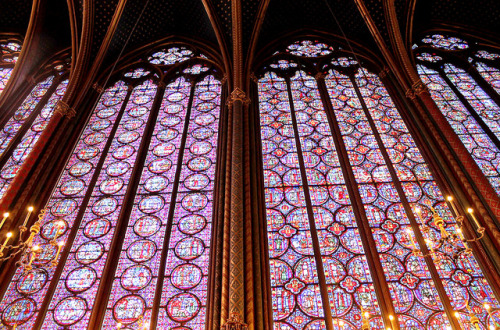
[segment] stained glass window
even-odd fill
[[[21,46],[17,41],[0,41],[0,96],[3,91],[11,75],[14,65],[18,58],[19,53]]]
[[[157,328],[202,329],[205,323],[215,171],[219,121],[221,86],[216,69],[196,51],[183,45],[153,52],[147,58],[166,73],[174,65],[180,66],[180,71],[159,81],[157,71],[140,67],[130,68],[119,74],[119,80],[105,90],[85,127],[48,203],[40,235],[35,242],[44,248],[47,261],[54,257],[50,240],[66,241],[56,269],[41,261],[28,273],[18,268],[0,305],[3,324],[18,325],[17,329],[31,329],[36,323],[43,329],[68,327],[113,329],[119,324],[130,329],[141,329],[148,324],[157,324]],[[105,308],[95,309],[96,304]],[[111,284],[103,284],[106,278]]]
[[[265,68],[258,84],[261,134],[272,306],[275,329],[360,329],[369,322],[370,329],[395,328],[388,316],[383,319],[381,304],[390,312],[401,329],[446,329],[452,322],[464,324],[470,321],[469,309],[473,309],[483,326],[494,325],[494,321],[482,307],[485,302],[494,307],[493,317],[498,317],[496,309],[500,307],[477,262],[459,240],[453,248],[439,240],[445,235],[435,224],[436,217],[441,217],[450,235],[457,235],[457,225],[428,166],[391,98],[378,76],[361,67],[356,60],[321,42],[306,40],[291,45],[283,53],[292,53],[293,57],[278,52]],[[454,310],[458,312],[459,320],[452,320]],[[320,74],[309,73],[313,66]]]
[[[500,55],[496,53],[482,49],[476,44],[458,38],[437,34],[424,37],[421,43],[416,47],[417,69],[422,80],[427,86],[435,102],[457,135],[498,194],[500,194],[500,139],[500,103],[500,72],[498,68],[500,63]]]

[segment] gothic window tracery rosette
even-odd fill
[[[194,329],[203,328],[205,323],[208,285],[209,259],[214,197],[214,186],[219,120],[221,84],[214,76],[210,75],[195,84],[192,106],[190,110],[189,122],[187,127],[185,147],[183,151],[182,162],[179,166],[180,174],[177,194],[171,204],[174,208],[169,237],[163,286],[161,293],[160,308],[157,323],[158,328],[178,328]]]
[[[71,247],[70,253],[65,263],[64,268],[50,303],[47,314],[43,322],[42,329],[51,329],[58,326],[74,326],[83,327],[87,326],[104,267],[108,258],[108,254],[112,239],[115,233],[117,221],[123,206],[123,201],[137,157],[137,152],[143,136],[157,88],[155,83],[150,80],[146,80],[132,90],[129,100],[121,116],[116,132],[113,137],[108,151],[87,205],[84,211],[76,237]],[[78,277],[76,273],[84,266],[89,267],[95,271],[95,280],[86,282],[86,286],[77,291],[71,289],[72,279]],[[104,220],[106,232],[97,239],[88,227],[94,226],[95,220]],[[116,169],[116,161],[123,161],[129,165],[123,168]],[[71,307],[72,315],[67,313],[66,306]]]
[[[15,174],[31,151],[53,115],[56,105],[62,98],[66,90],[69,81],[66,79],[59,84],[39,113],[36,117],[28,130],[24,135],[13,151],[11,156],[5,163],[0,171],[0,199],[5,192],[5,191],[12,180]]]
[[[118,321],[124,324],[135,323],[139,316],[144,316],[143,321],[150,322],[150,314],[153,304],[159,269],[159,261],[163,248],[163,240],[166,232],[169,207],[174,181],[186,113],[192,84],[179,77],[175,82],[167,85],[157,119],[139,184],[130,218],[128,222],[127,230],[109,300],[105,318],[103,323],[103,327],[114,327]],[[127,300],[138,304],[127,303],[127,308],[123,307]]]
[[[94,174],[103,150],[125,97],[127,90],[123,82],[118,82],[104,92],[68,162],[50,199],[47,204],[47,212],[42,225],[40,234],[33,243],[47,248],[49,258],[54,251],[50,246],[50,240],[57,238],[61,240],[68,240],[69,228],[73,227],[84,198],[88,190],[88,186]],[[2,323],[12,325],[16,324],[18,329],[31,329],[38,315],[40,304],[46,297],[49,284],[53,279],[55,269],[50,267],[50,264],[42,263],[35,265],[34,269],[27,273],[23,273],[23,269],[18,268],[0,304],[0,309],[2,313]],[[83,292],[94,282],[97,276],[94,269],[86,265],[75,270],[65,285],[76,292]],[[108,221],[97,221],[86,227],[87,234],[96,238],[104,235],[109,228]],[[10,321],[6,319],[6,312],[14,309],[17,313],[17,318],[10,316]],[[65,222],[64,229],[56,236],[60,220]],[[76,299],[76,307],[82,302]],[[71,313],[70,318],[78,316]],[[69,248],[69,243],[64,249]]]

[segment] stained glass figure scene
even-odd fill
[[[277,52],[264,69],[258,82],[260,119],[271,288],[274,329],[391,329],[397,326],[401,329],[444,329],[448,327],[472,329],[471,321],[477,320],[480,329],[498,326],[500,319],[499,304],[478,263],[469,248],[458,238],[452,244],[449,238],[463,236],[456,221],[457,211],[447,203],[406,124],[379,77],[360,66],[356,60],[337,49],[319,41],[304,40],[294,43],[282,52]],[[453,47],[437,37],[429,40],[444,47]],[[483,101],[484,94],[470,94]],[[457,39],[457,47],[464,47],[465,43]],[[314,66],[318,74],[309,73]]]
[[[19,329],[115,329],[119,326],[125,329],[204,329],[206,314],[216,160],[220,106],[221,84],[214,68],[196,50],[183,46],[174,46],[147,54],[146,58],[159,69],[135,67],[118,74],[117,80],[105,89],[92,113],[46,206],[47,212],[42,222],[41,231],[34,242],[42,251],[29,271],[19,268],[13,276],[0,305],[3,326]],[[166,75],[160,81],[158,72],[165,73],[174,65],[187,61],[180,74]],[[65,243],[59,255],[53,248],[52,241]]]
[[[477,44],[455,37],[438,34],[433,34],[425,37],[414,49],[416,53],[418,74],[429,89],[432,97],[448,122],[476,163],[497,193],[500,194],[500,72],[500,54],[480,48]]]

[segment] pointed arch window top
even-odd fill
[[[183,70],[184,73],[192,74],[195,75],[200,74],[209,70],[209,67],[205,65],[201,64],[196,64],[192,66]]]
[[[274,63],[270,64],[270,67],[276,69],[281,69],[296,68],[297,66],[297,64],[291,61],[285,60],[278,60],[277,63]]]
[[[301,40],[303,41],[298,41],[292,44],[287,47],[287,52],[293,55],[305,57],[316,57],[328,55],[332,53],[334,49],[333,47],[326,44],[318,41],[306,40]]]
[[[431,45],[433,47],[448,50],[463,50],[469,48],[468,42],[464,40],[456,37],[450,37],[439,34],[435,34],[433,35],[429,35],[423,38],[422,41],[423,43]]]
[[[18,53],[21,49],[21,45],[19,43],[13,42],[6,42],[0,44],[0,51],[1,57],[3,62],[10,63],[14,63],[17,61],[18,57]]]
[[[182,47],[172,47],[167,50],[158,51],[149,56],[148,61],[153,64],[160,65],[174,65],[172,64],[183,62],[190,58],[194,56],[193,51],[185,47],[181,46]]]

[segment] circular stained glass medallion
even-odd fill
[[[162,196],[154,195],[150,196],[148,196],[143,198],[139,203],[139,209],[143,212],[149,214],[154,213],[160,210],[164,207],[165,202]]]
[[[151,162],[148,166],[149,171],[153,172],[151,173],[159,174],[163,173],[167,171],[171,168],[172,163],[169,159],[163,158],[159,159],[157,159]]]
[[[135,148],[129,145],[126,145],[119,147],[114,150],[113,155],[114,158],[119,160],[123,160],[128,158],[134,154],[135,150]]]
[[[210,128],[203,127],[193,130],[192,132],[192,135],[195,139],[200,140],[204,140],[209,138],[213,136],[214,135],[214,131]]]
[[[52,244],[48,243],[47,244],[43,244],[39,247],[41,252],[37,255],[37,259],[33,260],[33,264],[38,266],[43,265],[48,263],[55,258],[57,251],[57,246],[53,246]]]
[[[109,165],[106,170],[106,173],[111,176],[115,177],[120,176],[127,172],[130,168],[130,164],[126,162],[121,161],[117,161]]]
[[[121,190],[124,184],[123,180],[119,178],[111,178],[106,180],[105,180],[101,183],[100,187],[100,191],[104,194],[106,194],[110,195],[116,193]]]
[[[136,96],[133,98],[132,99],[133,103],[140,105],[145,104],[152,100],[152,96],[146,94],[142,94],[141,92],[141,94]]]
[[[74,180],[67,181],[61,185],[60,190],[63,195],[68,196],[72,196],[77,194],[82,191],[85,187],[85,185],[84,181],[78,179],[74,179]]]
[[[106,97],[103,101],[102,103],[106,106],[111,106],[116,105],[122,101],[122,98],[118,97]]]
[[[101,118],[102,119],[108,118],[115,114],[116,112],[117,111],[113,108],[106,108],[101,110],[97,113],[97,117]]]
[[[212,100],[217,97],[217,93],[213,91],[207,91],[200,93],[198,96],[199,99],[203,101],[208,101]]]
[[[14,301],[5,308],[2,314],[2,319],[5,324],[13,326],[16,325],[20,325],[28,321],[33,315],[36,309],[36,304],[33,300],[26,298],[22,298]]]
[[[181,204],[186,211],[194,212],[202,209],[205,208],[208,203],[208,199],[205,194],[199,193],[193,193],[187,195],[182,199]]]
[[[104,253],[104,246],[102,243],[94,241],[90,241],[83,244],[77,249],[76,254],[76,258],[79,263],[86,265],[93,263],[99,259]]]
[[[196,155],[202,155],[206,154],[212,150],[212,146],[209,142],[204,141],[200,141],[193,143],[190,147],[190,152]]]
[[[184,217],[179,221],[178,226],[180,231],[186,234],[190,235],[195,234],[199,232],[204,228],[205,228],[207,222],[205,218],[203,216],[199,215],[189,215]]]
[[[196,316],[200,310],[200,304],[197,298],[193,295],[189,293],[181,293],[171,298],[167,305],[167,312],[170,317],[175,321],[180,322],[185,322],[190,320]]]
[[[140,240],[136,241],[129,246],[127,250],[127,256],[133,261],[139,263],[149,260],[153,257],[156,252],[156,247],[155,243],[149,240]]]
[[[56,322],[60,325],[65,326],[69,326],[74,324],[83,318],[85,314],[87,309],[87,305],[85,300],[79,297],[71,296],[60,301],[57,305],[54,310],[54,318]]]
[[[173,115],[170,115],[165,117],[159,122],[165,127],[173,127],[177,125],[181,122],[181,118],[177,116]]]
[[[95,147],[85,146],[85,147],[81,149],[77,152],[77,156],[81,161],[89,160],[95,157],[99,154],[99,149]]]
[[[209,112],[215,109],[217,106],[215,103],[211,102],[205,102],[197,105],[196,108],[198,111],[205,112]]]
[[[140,107],[134,107],[129,110],[129,115],[133,117],[140,117],[147,113],[148,109],[147,108],[143,106],[138,106]]]
[[[217,118],[213,115],[209,113],[204,113],[206,114],[203,114],[196,116],[195,121],[196,124],[202,126],[207,126],[213,123],[216,119]]]
[[[180,92],[175,92],[173,93],[172,93],[167,96],[167,100],[171,102],[178,102],[186,97],[186,95]]]
[[[117,209],[118,205],[118,201],[115,199],[110,197],[108,198],[104,198],[98,201],[92,206],[92,210],[95,215],[100,216],[104,216],[109,214],[113,212]]]
[[[181,104],[170,104],[166,106],[165,111],[166,113],[171,114],[176,114],[180,112],[184,109],[184,106]]]
[[[127,324],[132,323],[138,320],[140,316],[144,315],[145,307],[145,301],[140,296],[134,295],[130,295],[122,298],[118,300],[115,304],[113,308],[113,315],[115,319],[119,322]]]
[[[40,234],[43,238],[47,240],[51,240],[55,238],[57,238],[63,235],[67,229],[68,226],[66,221],[55,219],[57,220],[52,220],[48,222],[44,223],[41,229]],[[57,233],[57,237],[55,237],[56,235]]]
[[[77,206],[77,202],[71,199],[64,199],[56,202],[51,208],[51,212],[54,216],[59,217],[63,217],[68,215],[75,211],[75,210]]]
[[[204,250],[204,244],[202,240],[198,238],[194,237],[187,237],[178,242],[175,247],[175,254],[180,258],[184,260],[193,260],[201,256]]]
[[[134,225],[134,232],[138,235],[142,237],[147,237],[152,235],[156,233],[159,229],[161,225],[161,223],[158,217],[152,216],[143,216],[136,221]]]
[[[198,157],[196,157],[190,160],[187,165],[188,165],[189,169],[193,171],[204,171],[209,169],[212,163],[210,159],[206,157],[202,156]]]
[[[168,179],[162,176],[153,176],[146,180],[144,186],[147,191],[152,192],[152,193],[161,191],[167,187],[168,183]]]
[[[90,128],[95,131],[98,131],[103,130],[107,128],[111,125],[111,122],[109,120],[105,119],[100,119],[102,120],[96,120],[90,124]]]
[[[174,144],[170,143],[162,143],[158,145],[153,149],[153,154],[158,157],[165,157],[171,154],[176,150],[176,146]]]
[[[177,137],[179,133],[178,132],[177,130],[170,128],[168,128],[161,131],[157,134],[157,138],[161,141],[163,142],[167,142]]]
[[[95,270],[89,267],[85,266],[83,267],[77,268],[71,271],[68,275],[65,282],[66,288],[70,291],[74,293],[78,293],[83,292],[87,290],[92,287],[96,280],[97,276]]]
[[[71,175],[74,177],[80,177],[88,173],[92,170],[92,166],[90,163],[84,162],[78,162],[71,166],[71,167],[69,170],[70,175]]]
[[[134,131],[130,131],[123,133],[118,137],[118,141],[123,144],[129,144],[137,140],[140,136],[140,134]]]
[[[204,174],[193,174],[189,176],[184,180],[184,186],[189,189],[192,190],[200,190],[208,186],[210,182],[210,180],[208,176]]]
[[[125,122],[123,125],[124,128],[130,131],[135,130],[141,127],[144,123],[145,122],[141,119],[139,118],[135,118]]]
[[[172,285],[179,289],[184,290],[188,289],[193,288],[199,284],[202,278],[202,273],[201,269],[197,266],[192,264],[184,264],[176,267],[172,272],[170,278]]]
[[[18,171],[20,167],[19,165],[15,165],[7,167],[1,171],[1,177],[6,180],[9,180],[14,178]]]
[[[85,137],[84,142],[88,145],[95,145],[99,143],[104,141],[106,136],[105,135],[104,133],[100,132],[93,132]]]
[[[83,230],[85,236],[92,239],[100,238],[108,233],[111,227],[111,225],[110,221],[101,218],[97,218],[90,221],[86,224]]]
[[[16,287],[18,292],[22,294],[26,294],[28,295],[33,294],[37,292],[42,289],[45,284],[47,280],[48,275],[46,271],[42,269],[35,268],[24,273],[19,277]]]
[[[125,269],[120,279],[121,284],[124,289],[131,291],[137,291],[142,289],[146,287],[150,282],[152,278],[152,274],[150,269],[143,265],[135,265]]]

